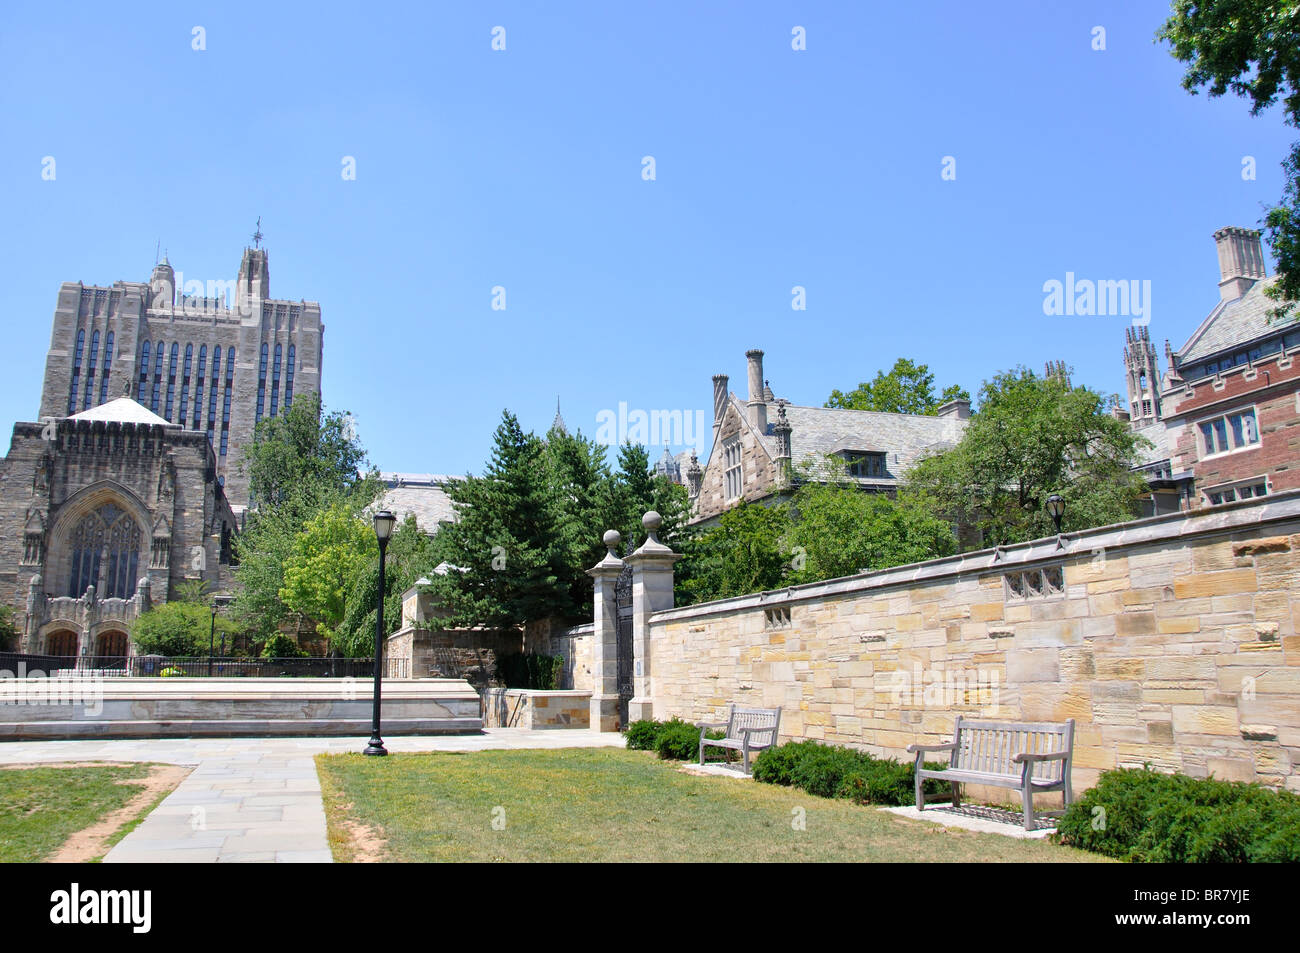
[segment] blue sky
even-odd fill
[[[1218,299],[1214,229],[1256,223],[1283,190],[1279,165],[1293,137],[1276,110],[1252,119],[1244,101],[1191,96],[1180,87],[1181,66],[1152,40],[1169,7],[1163,0],[1051,3],[554,3],[321,4],[7,4],[0,16],[0,107],[7,145],[0,153],[0,316],[6,331],[0,426],[35,418],[58,283],[148,279],[159,239],[186,278],[230,279],[261,215],[275,296],[319,300],[327,329],[323,389],[328,407],[351,410],[372,460],[384,469],[460,473],[481,468],[503,407],[538,431],[550,425],[557,393],[570,426],[594,434],[598,412],[619,407],[709,410],[712,373],[730,373],[733,391],[744,392],[745,349],[761,346],[776,395],[813,405],[907,356],[973,391],[996,370],[1064,358],[1078,381],[1108,392],[1121,389],[1125,316],[1045,316],[1043,282],[1066,277],[1151,281],[1151,338],[1181,344]],[[791,310],[793,286],[806,288],[807,310]],[[1242,157],[1257,158],[1257,179],[1242,180]],[[791,50],[793,27],[805,27],[807,50]],[[56,158],[56,180],[41,179],[43,157]],[[1092,27],[1105,27],[1105,51],[1092,50]],[[506,288],[506,310],[492,310],[493,287]],[[505,27],[506,50],[492,50],[493,27]],[[342,179],[343,156],[355,157],[356,180]],[[654,156],[656,180],[642,179],[642,157]],[[207,49],[192,50],[193,27],[203,27]],[[956,179],[941,178],[944,156],[955,158]]]

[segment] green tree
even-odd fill
[[[791,502],[796,517],[788,537],[794,553],[792,581],[803,583],[840,577],[950,555],[957,550],[951,525],[924,508],[877,493],[864,492],[844,477],[842,464],[828,459],[821,470],[832,475],[827,481],[802,481]]]
[[[331,640],[344,617],[347,591],[354,581],[378,556],[378,545],[372,526],[357,516],[346,502],[338,502],[321,511],[311,518],[296,537],[283,571],[283,584],[279,596],[286,608],[317,622],[317,632]]]
[[[699,603],[778,588],[791,582],[790,550],[784,541],[790,529],[789,507],[785,504],[771,506],[743,502],[723,513],[714,527],[682,540],[678,547],[684,555],[677,578],[681,603]]]
[[[1172,55],[1187,66],[1181,84],[1193,95],[1204,88],[1212,98],[1231,92],[1250,101],[1253,116],[1281,100],[1286,124],[1300,126],[1300,24],[1294,0],[1173,0],[1170,14],[1155,38],[1169,43]],[[1280,303],[1273,315],[1295,317],[1293,302],[1300,297],[1300,143],[1296,143],[1283,165],[1287,183],[1282,203],[1267,210],[1265,221],[1267,238],[1276,260],[1278,280],[1267,293]]]
[[[384,611],[385,635],[392,634],[401,625],[401,596],[423,575],[430,573],[433,567],[434,544],[432,538],[422,533],[412,514],[394,529],[386,550]],[[351,582],[346,592],[344,616],[334,634],[330,649],[333,654],[351,657],[373,657],[379,587],[378,561],[377,556]]]
[[[832,408],[925,415],[933,415],[944,403],[959,398],[969,400],[970,394],[958,385],[949,385],[937,399],[934,394],[934,375],[925,364],[917,364],[909,359],[899,357],[888,373],[879,370],[873,381],[860,383],[856,388],[846,393],[834,389],[825,405]]]
[[[7,605],[0,605],[0,651],[11,651],[17,646],[19,633],[14,621],[14,609]]]
[[[155,606],[141,614],[132,626],[132,637],[141,653],[183,657],[208,656],[213,638],[213,615],[210,607],[203,603],[184,601],[174,601]],[[215,625],[215,640],[219,643],[224,635],[229,639],[240,632],[240,626],[218,614]]]
[[[483,476],[454,481],[446,487],[457,514],[456,521],[442,528],[434,539],[435,555],[454,569],[433,579],[430,587],[446,616],[436,621],[440,627],[479,625],[504,628],[546,618],[568,618],[574,615],[571,584],[565,560],[565,549],[557,535],[556,502],[541,441],[533,434],[525,434],[514,415],[505,410],[494,436],[493,454]]]
[[[1049,494],[1060,493],[1067,503],[1063,528],[1070,531],[1133,519],[1135,502],[1145,487],[1142,478],[1131,471],[1144,440],[1107,412],[1102,395],[1082,387],[1071,387],[1062,376],[1040,377],[1023,367],[997,375],[981,387],[979,407],[957,446],[919,461],[908,476],[906,504],[921,506],[941,519],[950,519],[978,531],[984,545],[1022,541],[1047,535],[1054,531],[1044,505]]]

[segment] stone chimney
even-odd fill
[[[1214,233],[1222,279],[1219,284],[1222,300],[1233,300],[1242,296],[1257,281],[1266,277],[1265,267],[1259,231],[1240,227],[1225,227]]]
[[[726,408],[728,396],[728,376],[724,374],[714,374],[713,379],[713,406],[714,410],[713,431],[714,442],[716,442]]]
[[[970,418],[971,401],[963,398],[958,398],[941,405],[936,411],[936,416],[940,418],[951,418],[961,420],[966,420]]]
[[[764,352],[759,349],[750,349],[746,354],[748,365],[748,389],[747,410],[750,423],[760,434],[767,434],[767,407],[764,394],[763,366],[762,361]]]

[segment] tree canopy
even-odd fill
[[[832,408],[925,415],[932,415],[944,404],[955,399],[970,399],[970,394],[957,384],[949,385],[937,398],[934,393],[934,375],[925,364],[917,364],[909,359],[899,357],[889,372],[878,371],[873,381],[862,383],[846,393],[834,389],[824,406]]]
[[[1071,387],[1066,376],[1039,377],[1024,367],[997,375],[981,387],[979,411],[973,415],[959,445],[921,460],[908,475],[907,497],[939,518],[952,520],[976,530],[983,545],[1016,542],[1048,535],[1054,530],[1044,507],[1048,496],[1057,492],[1067,501],[1063,528],[1073,530],[1133,519],[1134,503],[1146,486],[1140,476],[1132,472],[1143,439],[1108,413],[1102,395],[1083,387]]]

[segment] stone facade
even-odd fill
[[[852,577],[689,607],[652,612],[645,658],[654,717],[717,720],[730,702],[782,707],[782,737],[819,739],[901,758],[908,744],[946,741],[956,715],[1029,721],[1077,720],[1074,787],[1088,788],[1106,768],[1148,765],[1193,775],[1257,781],[1300,790],[1300,491],[1187,516],[1178,514]]]
[[[249,502],[246,478],[239,472],[240,450],[249,443],[257,420],[283,412],[295,394],[320,393],[324,330],[318,302],[271,299],[269,289],[269,259],[264,248],[245,248],[237,279],[207,282],[186,281],[179,287],[177,274],[165,258],[155,267],[149,283],[118,281],[107,287],[65,282],[58,293],[39,413],[41,421],[65,417],[127,394],[168,421],[205,434],[215,448],[216,473],[237,513]]]
[[[204,580],[213,590],[227,587],[235,515],[216,478],[216,459],[206,434],[167,424],[125,397],[82,414],[48,423],[22,422],[15,424],[10,449],[0,469],[0,599],[17,609],[24,651],[65,656],[124,656],[132,652],[127,635],[130,623],[153,602],[169,601],[184,580]]]
[[[483,692],[484,714],[484,727],[517,727],[531,730],[550,729],[585,729],[589,727],[590,691],[544,691],[498,688],[488,688]]]

